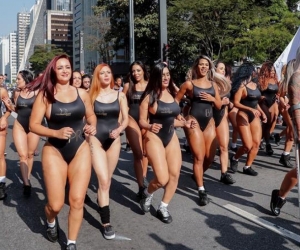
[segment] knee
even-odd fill
[[[64,204],[65,203],[61,202],[57,201],[58,202],[49,203],[46,205],[48,209],[49,210],[53,213],[54,213],[58,214],[62,208]]]
[[[20,154],[19,157],[20,158],[20,162],[26,162],[28,159],[28,155],[22,154]]]
[[[247,153],[252,149],[253,145],[251,144],[247,144],[249,145],[244,145],[242,146],[243,152],[243,153]]]
[[[169,179],[169,175],[165,176],[162,176],[157,178],[157,185],[159,188],[163,187],[168,183]]]
[[[28,153],[27,159],[33,159],[34,155],[34,152],[29,152],[31,153]]]
[[[78,210],[83,209],[84,203],[84,196],[76,195],[77,196],[73,196],[69,197],[69,200],[70,208],[76,209]]]
[[[228,146],[226,145],[220,145],[220,149],[221,153],[227,153],[228,151]]]
[[[107,191],[109,191],[111,183],[111,181],[109,180],[105,180],[100,182],[99,183],[99,189],[104,192]]]

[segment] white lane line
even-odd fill
[[[278,234],[287,238],[289,238],[300,243],[300,236],[277,225],[273,223],[267,221],[258,217],[230,204],[227,204],[223,206],[223,207],[232,212],[245,218],[246,219],[251,221],[257,224],[274,232]]]

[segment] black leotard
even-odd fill
[[[225,114],[225,110],[227,105],[222,105],[220,111],[219,109],[213,108],[213,117],[215,121],[215,127],[218,127],[220,124]],[[226,97],[229,99],[230,99],[230,93],[227,94],[227,95],[222,98],[222,99]]]
[[[65,127],[71,127],[74,131],[76,133],[71,135],[70,140],[66,139],[50,138],[49,137],[48,142],[56,148],[61,154],[65,161],[69,164],[72,160],[76,154],[78,149],[85,139],[83,135],[83,129],[84,125],[83,118],[85,115],[85,106],[82,100],[79,95],[78,90],[77,91],[78,96],[75,101],[68,103],[63,103],[56,100],[52,105],[51,110],[50,118],[47,120],[49,129],[53,129],[58,130]]]
[[[266,107],[270,107],[275,103],[276,99],[276,95],[279,89],[277,84],[275,82],[274,84],[270,83],[269,83],[267,88],[265,90],[261,91],[261,95],[265,97],[265,99],[263,99],[263,102],[268,106]]]
[[[119,91],[117,97],[117,98],[114,102],[110,103],[103,103],[96,100],[94,104],[94,111],[97,117],[97,131],[96,135],[97,139],[101,142],[102,146],[105,151],[108,150],[112,143],[113,143],[114,139],[110,138],[109,135],[111,131],[119,127],[118,120],[120,112],[119,97]]]
[[[155,114],[151,114],[149,111],[149,118],[150,124],[156,123],[158,124],[162,124],[162,127],[156,135],[160,138],[165,148],[168,145],[172,138],[174,133],[174,120],[180,113],[180,108],[178,104],[175,101],[171,103],[166,103],[159,100],[157,102],[157,109]]]
[[[36,97],[35,95],[30,98],[26,99],[19,95],[16,102],[16,110],[18,114],[17,119],[17,120],[23,128],[24,130],[27,134],[30,132],[29,127],[29,121],[33,105],[34,102]]]
[[[129,100],[129,109],[128,113],[139,125],[139,102],[142,95],[144,91],[134,91],[130,99]]]
[[[199,97],[201,92],[205,92],[213,96],[215,96],[215,90],[212,84],[210,88],[206,88],[206,89],[198,87],[193,84],[193,96],[191,100],[191,104],[190,115],[191,115],[196,118],[196,119],[199,124],[201,130],[204,131],[213,115],[213,113],[212,102],[207,101],[203,100]]]
[[[253,90],[249,88],[246,85],[247,96],[239,102],[245,106],[255,109],[257,109],[257,105],[259,100],[261,96],[261,94],[260,90],[256,87],[257,88]],[[254,120],[255,116],[252,111],[244,110],[242,111],[245,112],[247,114],[249,123],[250,123]]]

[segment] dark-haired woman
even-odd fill
[[[34,103],[30,120],[30,130],[38,135],[48,137],[48,141],[44,145],[42,153],[42,160],[43,174],[47,196],[47,203],[45,207],[45,211],[47,220],[47,237],[52,242],[57,242],[59,234],[57,216],[65,202],[65,188],[67,180],[69,184],[69,205],[70,207],[68,221],[68,239],[66,249],[76,249],[76,242],[83,218],[83,213],[84,201],[91,174],[91,154],[89,146],[86,141],[90,136],[96,134],[96,117],[94,113],[89,95],[85,90],[78,88],[72,87],[72,71],[70,58],[65,55],[61,55],[53,58],[45,70],[42,80],[38,86],[33,82],[28,89],[33,89],[39,87],[39,92]],[[48,127],[44,127],[42,123],[44,116],[47,118]],[[82,123],[84,116],[87,124]]]
[[[127,97],[129,109],[128,113],[129,115],[129,120],[128,125],[125,131],[128,142],[133,153],[134,161],[134,168],[139,190],[137,194],[139,199],[142,197],[143,188],[149,184],[146,178],[148,164],[148,160],[144,154],[142,133],[146,132],[139,127],[139,105],[140,99],[147,85],[149,77],[147,72],[146,67],[141,61],[137,61],[130,64],[129,75],[129,79],[128,83],[124,84],[123,93],[125,93]]]
[[[103,227],[103,236],[107,239],[111,239],[115,238],[115,233],[110,223],[109,193],[110,189],[112,175],[117,165],[119,158],[121,146],[120,133],[127,127],[128,121],[128,109],[126,97],[124,93],[113,90],[114,81],[111,69],[107,64],[102,63],[95,68],[92,86],[89,92],[97,119],[97,132],[95,136],[90,138],[90,146],[92,154],[92,164],[98,179],[98,190],[97,195],[101,220]],[[118,121],[121,113],[122,120],[120,125]]]
[[[254,66],[251,64],[245,63],[240,66],[234,76],[232,84],[232,93],[234,96],[234,104],[239,110],[236,117],[237,121],[237,125],[239,132],[240,137],[243,145],[239,147],[235,155],[230,160],[231,169],[234,173],[237,171],[239,158],[244,154],[247,154],[247,158],[246,163],[243,169],[243,173],[248,175],[255,176],[258,174],[251,166],[256,156],[258,151],[262,133],[261,124],[261,117],[264,124],[267,120],[266,116],[260,107],[258,103],[261,97],[260,89],[259,91],[257,84],[252,81],[252,74],[254,70]]]
[[[16,79],[17,89],[14,93],[14,99],[15,107],[11,102],[9,98],[4,100],[11,111],[15,111],[18,115],[14,122],[13,129],[13,140],[20,158],[20,167],[23,183],[23,195],[28,198],[31,194],[31,187],[30,178],[33,166],[33,161],[34,153],[38,145],[39,141],[39,137],[37,134],[30,132],[29,127],[29,119],[31,115],[32,108],[38,91],[30,91],[26,88],[27,84],[33,81],[33,75],[30,71],[26,70],[21,70],[18,74]]]
[[[81,88],[85,89],[87,92],[90,90],[91,84],[91,76],[87,74],[84,74],[82,77],[82,83]]]
[[[229,159],[228,154],[229,135],[228,112],[228,106],[230,103],[230,92],[228,92],[228,94],[224,96],[223,95],[221,99],[222,101],[222,106],[220,110],[216,109],[214,109],[213,118],[214,116],[216,131],[216,136],[219,144],[220,150],[220,158],[221,172],[221,176],[220,181],[224,183],[229,185],[235,183],[235,181],[229,173],[227,172]],[[225,65],[223,62],[219,61],[215,64],[216,69],[216,73],[220,74],[224,76],[225,76]]]
[[[267,118],[267,122],[263,124],[263,129],[262,134],[266,144],[266,152],[268,155],[272,155],[274,151],[273,150],[270,143],[270,137],[271,131],[273,131],[275,127],[278,114],[279,113],[277,99],[278,89],[279,91],[277,76],[272,62],[266,62],[262,64],[259,76],[259,89],[260,87],[262,98],[261,96],[260,106]]]
[[[0,200],[4,200],[7,196],[6,191],[6,166],[5,153],[7,129],[8,125],[7,119],[11,113],[8,108],[7,108],[5,113],[0,112]],[[5,100],[5,99],[9,98],[7,90],[1,85],[0,86],[0,96],[1,100]],[[0,82],[4,82],[4,75],[0,73]],[[0,100],[0,109],[1,111],[1,106],[4,105]]]
[[[78,71],[73,71],[73,79],[72,86],[76,87],[77,88],[81,88],[82,84],[82,76],[80,72]]]
[[[199,125],[194,128],[185,128],[185,134],[190,146],[190,148],[193,154],[193,167],[194,177],[198,188],[199,200],[199,205],[202,206],[208,205],[209,201],[206,190],[205,191],[203,177],[204,173],[210,166],[213,161],[216,151],[216,138],[215,125],[213,117],[213,105],[216,109],[220,109],[222,105],[221,99],[219,93],[219,88],[215,82],[217,79],[212,61],[206,56],[199,56],[194,62],[192,69],[192,78],[181,85],[179,92],[177,93],[176,100],[179,101],[186,95],[191,99],[191,108],[186,119],[194,122]],[[228,83],[224,78],[223,85],[219,85],[223,94],[223,87]]]
[[[175,100],[176,91],[172,81],[168,67],[163,62],[155,65],[151,72],[149,82],[141,98],[140,113],[140,118],[139,122],[142,129],[148,130],[145,134],[145,146],[148,157],[153,169],[155,177],[150,182],[148,188],[144,188],[143,197],[140,202],[141,207],[144,212],[149,212],[153,198],[153,193],[160,188],[164,187],[164,194],[161,202],[157,210],[157,216],[163,223],[172,223],[172,218],[168,210],[168,205],[175,193],[178,183],[182,161],[179,141],[174,130],[174,126],[190,126],[180,115],[180,108],[178,104]]]

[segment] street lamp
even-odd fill
[[[135,51],[134,46],[135,48],[134,37],[134,5],[133,0],[129,0],[129,25],[130,35],[130,39],[129,44],[130,42],[130,63],[133,63],[135,60]]]

